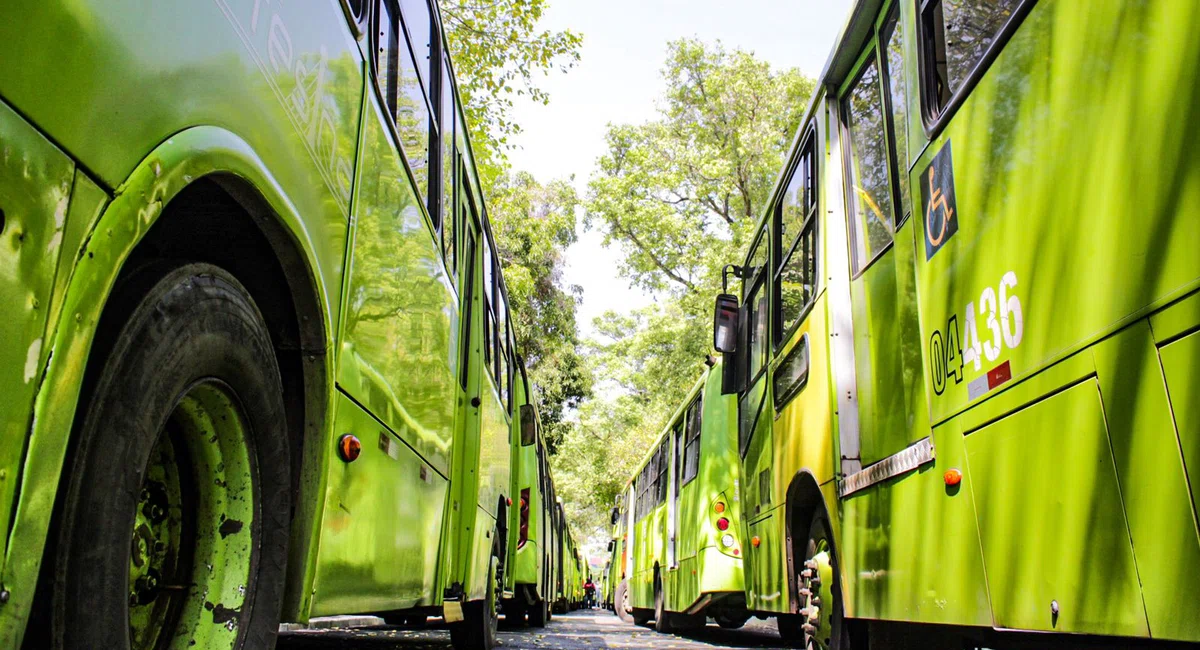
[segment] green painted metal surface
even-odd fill
[[[1200,379],[1195,376],[1195,369],[1200,367],[1200,335],[1195,333],[1161,348],[1160,353],[1163,373],[1170,396],[1177,434],[1190,486],[1193,512],[1195,514],[1200,503]]]
[[[1143,637],[1149,633],[1142,608],[1128,606],[1126,599],[1094,597],[1098,588],[1105,593],[1138,594],[1138,582],[1097,381],[1088,379],[967,436],[966,443],[972,476],[971,492],[979,508],[979,529],[992,596],[992,609],[997,627],[1075,632],[1088,631]],[[1023,543],[1027,551],[1013,554],[1015,543]],[[1052,603],[1057,603],[1059,614],[1053,614]]]
[[[857,2],[799,134],[815,125],[818,140],[823,294],[808,317],[829,327],[815,334],[809,377],[829,379],[804,391],[806,421],[783,414],[769,432],[757,421],[743,464],[742,495],[751,533],[775,545],[780,491],[804,467],[817,474],[839,555],[847,615],[859,618],[1200,640],[1193,617],[1182,611],[1200,583],[1196,557],[1196,427],[1191,417],[1195,357],[1190,335],[1200,323],[1200,259],[1192,252],[1200,233],[1188,210],[1200,201],[1200,160],[1186,144],[1198,140],[1199,7],[1171,3],[1043,1],[1000,16],[1012,20],[978,74],[938,121],[925,116],[916,3]],[[933,463],[839,499],[832,471],[855,472],[929,435],[934,445]],[[786,555],[779,549],[747,560],[747,591],[753,607],[794,612],[796,603],[768,608],[753,601],[787,586]],[[851,219],[885,213],[889,204],[894,223],[863,249],[847,232]],[[936,231],[935,209],[953,209],[953,232]],[[941,475],[950,468],[963,472],[961,487],[948,489]],[[776,371],[791,342],[776,352],[767,377]],[[742,408],[759,408],[757,383]],[[820,399],[834,412],[823,420],[815,415]],[[845,352],[837,339],[853,332],[853,349]],[[861,254],[857,267],[845,259],[842,247]],[[1061,594],[1058,619],[1049,616],[1054,594]],[[774,195],[782,196],[790,174],[785,168]],[[892,6],[898,8],[896,32],[888,32]],[[1127,594],[1120,606],[1098,595]],[[884,65],[901,85],[887,86]],[[800,156],[801,136],[789,157]]]
[[[661,478],[668,483],[663,501],[651,507],[633,525],[632,539],[629,543],[631,602],[635,608],[654,608],[654,576],[657,569],[664,591],[664,603],[668,612],[685,612],[706,595],[717,595],[744,591],[743,556],[748,546],[742,522],[737,446],[736,397],[721,394],[721,368],[719,364],[704,372],[654,443],[644,462],[638,466],[637,476],[666,439],[666,468]],[[694,477],[685,473],[688,438],[698,408],[700,429]],[[719,530],[718,521],[723,518],[729,523],[726,531]],[[728,533],[734,543],[726,546],[721,539]],[[631,478],[632,489],[641,490],[640,482]]]
[[[339,353],[339,384],[443,475],[448,475],[457,402],[462,392],[458,382],[459,356],[459,303],[452,281],[445,269],[433,233],[408,180],[407,172],[394,145],[384,115],[373,105],[366,114],[362,160],[355,198],[355,233],[349,270],[345,319]]]
[[[326,613],[442,600],[442,588],[460,582],[481,597],[498,505],[508,492],[510,421],[476,367],[469,372],[474,383],[491,391],[472,420],[457,380],[463,357],[481,357],[478,324],[459,324],[461,271],[445,265],[394,138],[379,120],[380,96],[369,82],[364,43],[355,40],[338,1],[302,6],[244,0],[216,0],[201,3],[45,2],[1,23],[0,124],[4,165],[17,165],[0,180],[0,208],[7,211],[0,262],[15,282],[0,285],[6,304],[29,304],[27,317],[8,325],[0,352],[10,369],[34,368],[32,379],[9,386],[0,445],[0,504],[0,523],[8,525],[1,580],[11,599],[0,606],[0,647],[18,647],[30,608],[91,341],[109,292],[129,255],[184,187],[212,173],[244,185],[262,220],[276,220],[300,263],[290,281],[317,310],[301,316],[315,340],[304,340],[306,374],[319,389],[306,394],[307,427],[285,603],[284,620],[305,620],[315,608]],[[331,453],[341,424],[334,412],[357,426],[370,426],[377,436],[365,441],[369,452],[385,431],[409,471],[394,477],[387,466],[367,460],[354,473]],[[460,190],[482,208],[468,140],[461,122],[448,132],[464,162],[455,175]],[[419,520],[395,509],[398,484],[442,485],[423,501]],[[396,555],[418,541],[424,553],[411,567]],[[390,546],[374,536],[381,525],[404,534]],[[448,476],[461,489],[459,502],[449,501]],[[366,589],[348,586],[356,574],[373,580]],[[460,346],[463,328],[471,330],[475,348]],[[39,336],[43,342],[32,363],[24,363]],[[444,518],[454,505],[469,517]],[[20,247],[9,240],[20,229]]]
[[[0,102],[0,304],[5,305],[6,316],[0,322],[0,384],[3,406],[0,410],[0,504],[11,504],[17,487],[20,464],[30,432],[32,402],[50,349],[45,332],[55,278],[56,263],[63,247],[63,237],[68,218],[70,193],[75,173],[73,162],[31,127],[6,105]],[[7,505],[0,505],[0,530],[7,530],[11,511]],[[6,539],[0,539],[0,552],[6,550]]]
[[[356,435],[362,442],[362,455],[352,463],[345,463],[336,455],[330,456],[326,513],[321,529],[320,558],[316,574],[312,615],[391,610],[438,603],[434,598],[440,546],[441,531],[448,481],[400,439],[352,401],[343,397],[338,402],[337,431]]]

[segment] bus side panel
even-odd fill
[[[1184,456],[1185,468],[1189,477],[1193,510],[1200,508],[1200,379],[1197,375],[1197,370],[1200,366],[1200,333],[1194,333],[1159,349],[1164,376],[1170,395],[1180,446]]]
[[[1181,426],[1178,436],[1172,418],[1164,377],[1175,377],[1180,399],[1175,400],[1186,424],[1189,408],[1195,408],[1196,400],[1188,402],[1181,377],[1193,372],[1199,359],[1196,334],[1167,346],[1161,365],[1148,322],[1142,321],[1095,346],[1093,353],[1097,370],[1105,415],[1137,568],[1137,573],[1151,633],[1156,638],[1200,641],[1200,620],[1191,604],[1200,599],[1200,541],[1194,523],[1193,499],[1199,478],[1194,475],[1190,490],[1182,450],[1189,451],[1187,429]],[[1077,546],[1085,548],[1098,533],[1094,531],[1087,537],[1077,540]],[[1192,444],[1190,450],[1194,459],[1199,450]]]
[[[355,403],[343,396],[337,400],[337,431],[356,434],[363,442],[361,456],[349,464],[336,455],[330,455],[326,506],[314,590],[312,615],[381,611],[432,604],[440,599],[436,583],[440,533],[448,481]]]
[[[367,113],[362,163],[358,177],[355,238],[349,272],[348,299],[339,357],[339,386],[364,406],[441,473],[448,476],[458,386],[458,302],[433,237],[420,208],[382,113],[373,100]]]
[[[1129,601],[1140,592],[1097,381],[1087,379],[967,436],[966,442],[973,480],[970,492],[979,506],[979,528],[993,601],[992,606],[995,623],[999,627],[1140,636],[1149,635],[1143,608],[1129,606]],[[1122,593],[1125,598],[1095,598],[1095,593]],[[1059,615],[1051,612],[1051,601],[1059,603]]]
[[[0,66],[0,96],[26,115],[109,188],[120,187],[147,153],[188,127],[214,124],[246,140],[305,223],[319,270],[314,270],[332,322],[340,301],[342,268],[363,82],[363,60],[338,3],[263,3],[255,0],[169,1],[149,3],[132,0],[62,2],[58,0],[31,4],[16,17],[0,21],[0,61],[20,63]]]
[[[841,565],[846,615],[855,617],[979,626],[992,626],[989,596],[978,535],[975,506],[971,498],[972,475],[968,466],[962,430],[956,421],[932,430],[933,445],[937,455],[936,464],[841,500],[839,508],[831,511]],[[958,490],[948,490],[943,481],[943,472],[958,467],[965,475]],[[837,503],[835,480],[822,485],[828,503]]]
[[[776,508],[767,515],[750,522],[746,528],[747,536],[759,538],[760,545],[747,555],[745,570],[745,583],[748,609],[755,611],[784,613],[790,611],[786,562],[780,558],[786,558],[784,508]]]
[[[28,436],[34,393],[39,384],[49,348],[45,333],[56,266],[67,218],[75,169],[72,161],[31,127],[6,105],[0,102],[0,185],[0,205],[3,209],[0,225],[0,304],[5,305],[5,317],[0,322],[0,388],[4,407],[0,409],[0,530],[8,531],[17,483],[18,469]],[[7,539],[5,534],[0,540],[0,557],[4,556]]]

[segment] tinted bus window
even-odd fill
[[[1022,0],[922,0],[921,11],[925,67],[930,107],[935,117],[945,107],[955,92],[959,90],[989,49]]]
[[[775,342],[777,346],[785,340],[785,336],[797,323],[801,315],[815,297],[817,280],[816,269],[816,195],[814,190],[816,177],[813,140],[809,139],[805,147],[776,214],[782,247],[781,262],[774,285],[776,297]]]
[[[880,38],[885,47],[886,55],[883,59],[887,97],[890,108],[895,155],[900,203],[900,223],[911,213],[911,203],[910,190],[906,175],[909,159],[907,140],[908,116],[903,54],[902,31],[898,22],[898,8],[894,5],[881,31]]]
[[[853,214],[850,220],[854,270],[857,274],[891,242],[894,213],[888,173],[888,149],[879,83],[879,70],[872,57],[861,71],[844,100],[847,127],[850,133],[850,163],[849,176]]]
[[[698,472],[698,461],[700,450],[700,439],[703,395],[699,395],[689,408],[686,418],[687,422],[686,440],[684,448],[683,477],[684,484],[695,478]]]
[[[404,21],[416,66],[422,84],[425,88],[429,88],[429,76],[431,61],[432,18],[427,0],[401,0],[401,5]]]
[[[454,214],[456,156],[454,152],[454,108],[455,104],[454,89],[449,76],[449,60],[443,59],[441,78],[439,110],[440,147],[441,177],[441,203],[443,214],[447,216],[444,228],[443,241],[444,256],[453,269],[455,262],[454,220],[448,217]]]
[[[387,1],[380,3],[380,14],[376,19],[375,66],[377,80],[390,114],[394,117],[396,112],[397,87],[399,59],[399,45],[397,28],[398,18],[395,5]]]
[[[421,203],[427,204],[428,189],[429,145],[433,125],[424,92],[416,75],[416,71],[411,55],[403,50],[400,54],[400,67],[399,92],[395,117],[396,125],[403,149],[416,183]]]

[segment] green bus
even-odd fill
[[[633,622],[626,608],[617,608],[615,603],[623,601],[628,586],[623,584],[627,577],[628,555],[627,532],[628,516],[628,507],[630,486],[628,482],[617,496],[610,517],[611,533],[608,545],[609,561],[606,567],[606,577],[605,606],[627,622]]]
[[[562,502],[557,501],[555,511],[555,523],[557,530],[557,538],[555,568],[556,572],[555,597],[552,605],[555,612],[564,614],[576,609],[582,600],[581,562],[578,550],[565,515]]]
[[[626,579],[618,586],[615,604],[621,616],[641,625],[653,620],[659,633],[706,625],[706,617],[713,617],[722,627],[739,628],[749,617],[744,596],[741,521],[738,491],[738,460],[735,434],[736,399],[721,393],[722,370],[707,368],[653,445],[631,482],[628,493],[629,567]]]
[[[0,325],[0,648],[271,647],[280,623],[351,612],[405,617],[445,616],[459,648],[487,648],[495,644],[496,602],[508,583],[506,534],[518,520],[511,490],[515,354],[506,294],[437,9],[426,0],[322,0],[305,3],[240,0],[135,2],[49,0],[1,12],[0,54],[0,296],[9,315]]]
[[[553,493],[552,480],[547,461],[547,449],[541,431],[533,389],[522,361],[518,356],[520,375],[515,397],[520,402],[518,435],[514,440],[512,468],[513,485],[510,493],[518,497],[515,526],[509,531],[508,557],[513,558],[513,564],[505,574],[507,591],[513,594],[501,603],[506,621],[518,624],[528,615],[528,623],[535,627],[544,627],[550,615],[551,600],[548,596],[548,590],[552,584],[552,529],[550,522]]]
[[[898,645],[910,634],[921,647],[963,643],[997,645],[1037,633],[1037,643],[1136,645],[1146,639],[1200,642],[1200,535],[1196,526],[1200,484],[1200,257],[1194,250],[1200,239],[1200,152],[1200,3],[1048,0],[859,0],[838,39],[742,266],[726,270],[740,278],[740,294],[718,297],[713,342],[727,362],[722,390],[737,396],[745,534],[753,541],[745,557],[746,600],[752,612],[779,616],[780,632],[818,649]]]

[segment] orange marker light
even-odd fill
[[[944,474],[944,481],[947,486],[956,486],[960,484],[962,479],[962,474],[960,470],[956,469],[949,469]]]
[[[344,434],[339,440],[338,448],[340,457],[346,462],[352,462],[358,458],[361,452],[361,443],[353,434]]]
[[[758,536],[754,536],[753,538],[752,536],[751,542],[752,546],[756,548],[760,546],[761,542],[761,540]]]
[[[715,512],[718,514],[725,512],[726,507],[723,502],[717,502],[714,507]]]

